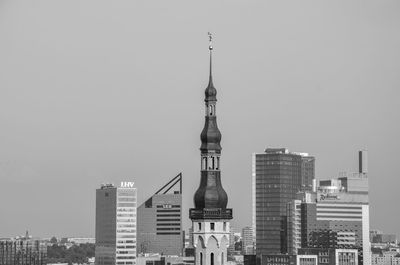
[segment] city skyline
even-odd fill
[[[199,132],[204,114],[200,99],[207,84],[207,30],[215,32],[214,82],[222,99],[218,104],[219,126],[222,132],[224,187],[230,197],[229,206],[235,210],[234,227],[245,227],[251,225],[251,154],[261,152],[268,147],[281,147],[312,154],[316,159],[316,179],[334,178],[340,171],[357,172],[357,150],[369,150],[370,207],[371,227],[400,235],[400,214],[395,214],[392,219],[386,218],[390,211],[383,206],[388,201],[400,201],[396,188],[396,153],[399,148],[398,99],[400,81],[396,74],[400,68],[398,46],[400,39],[395,33],[400,21],[395,15],[400,8],[399,4],[366,4],[360,13],[354,14],[358,7],[354,4],[314,4],[312,10],[294,4],[316,20],[287,9],[284,5],[253,3],[243,10],[240,3],[230,4],[226,20],[215,18],[225,8],[217,3],[210,11],[214,16],[208,21],[200,14],[209,7],[198,5],[199,11],[190,8],[186,15],[173,10],[176,4],[157,6],[128,4],[97,4],[98,13],[85,3],[81,4],[82,14],[70,4],[43,2],[37,6],[24,6],[18,3],[2,2],[0,6],[0,32],[6,41],[0,43],[0,71],[6,74],[0,77],[1,138],[0,165],[0,209],[4,216],[0,236],[12,236],[26,230],[38,236],[94,236],[94,202],[93,189],[106,182],[135,181],[140,203],[152,194],[153,190],[173,175],[183,171],[183,213],[193,206],[192,195],[197,187],[200,168],[198,161]],[[151,13],[146,30],[136,24]],[[235,17],[243,11],[248,21],[239,22]],[[75,12],[76,20],[66,23],[69,12]],[[26,25],[18,19],[28,16],[32,23]],[[102,15],[109,12],[114,19],[104,21]],[[189,226],[190,220],[183,214],[184,229]],[[281,19],[272,10],[287,12]],[[328,29],[319,26],[315,21],[325,21]],[[160,19],[171,19],[160,27]],[[244,196],[233,196],[242,188]],[[40,16],[30,15],[34,9]],[[85,12],[94,16],[90,21]],[[279,21],[279,27],[270,22]],[[189,25],[180,25],[185,20]]]

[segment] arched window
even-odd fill
[[[214,265],[214,253],[211,253],[210,260],[210,265]]]
[[[203,255],[204,254],[200,253],[200,265],[203,265]]]
[[[212,169],[215,169],[215,157],[212,157]]]

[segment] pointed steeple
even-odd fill
[[[205,91],[205,102],[209,102],[212,101],[216,102],[217,101],[216,97],[217,93],[217,91],[213,84],[212,71],[212,49],[213,51],[212,42],[212,36],[210,32],[208,33],[209,37],[209,52],[210,60],[209,79],[209,83]]]
[[[209,32],[209,48],[210,62],[209,83],[205,91],[205,120],[204,127],[200,135],[201,143],[200,149],[201,153],[201,181],[200,186],[196,192],[194,197],[195,209],[226,209],[228,200],[227,194],[223,188],[220,177],[221,169],[221,146],[220,144],[222,136],[217,124],[216,105],[217,101],[216,97],[217,93],[212,80],[212,37]]]
[[[212,77],[212,49],[213,51],[212,42],[212,35],[209,31],[208,33],[209,39],[209,54],[210,60],[209,58],[210,63],[209,70],[209,86],[213,86]]]

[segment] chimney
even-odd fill
[[[364,174],[368,173],[368,159],[367,150],[363,150],[359,151],[359,173],[363,173]]]

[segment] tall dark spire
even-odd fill
[[[212,75],[212,36],[209,32],[209,57],[210,55],[209,83],[205,91],[205,124],[200,136],[201,140],[201,145],[200,149],[201,153],[201,176],[200,185],[194,196],[194,200],[195,208],[190,210],[190,215],[192,219],[203,218],[219,218],[232,219],[232,210],[227,208],[228,197],[221,183],[221,147],[220,142],[222,137],[217,125],[216,106],[217,98],[216,100],[217,91],[213,84]]]

